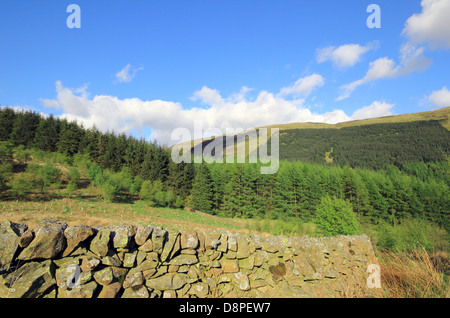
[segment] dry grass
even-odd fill
[[[64,221],[69,225],[74,225],[83,224],[93,226],[104,226],[120,224],[151,224],[157,226],[170,227],[178,229],[189,229],[196,230],[213,229],[219,227],[232,229],[236,231],[247,231],[244,223],[229,219],[220,218],[195,211],[194,212],[178,209],[152,207],[147,203],[142,201],[138,201],[132,204],[106,202],[100,199],[89,198],[85,199],[60,197],[62,198],[53,199],[46,201],[0,201],[0,221],[9,220],[13,222],[26,224],[31,228],[33,228],[42,221],[46,219],[56,219]]]
[[[279,128],[280,130],[299,129],[314,129],[333,128],[337,129],[347,127],[383,123],[391,123],[408,122],[426,120],[438,120],[446,129],[450,130],[450,121],[449,117],[450,113],[450,107],[444,108],[432,111],[397,115],[374,118],[361,120],[349,121],[336,124],[310,123],[294,123],[275,125],[265,126],[260,128]]]
[[[382,287],[377,296],[387,298],[449,298],[450,292],[448,277],[444,272],[449,261],[448,255],[444,252],[429,254],[424,248],[420,248],[410,253],[400,253],[396,252],[382,253],[379,256],[381,271],[381,281]]]

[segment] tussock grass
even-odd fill
[[[450,298],[449,278],[445,271],[449,261],[448,255],[444,252],[429,253],[422,247],[420,247],[411,252],[382,252],[378,257],[380,262],[382,287],[377,296],[387,298]]]

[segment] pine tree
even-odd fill
[[[228,179],[228,168],[227,170],[228,165],[221,164],[217,163],[210,163],[209,166],[210,171],[213,182],[212,186],[213,192],[213,209],[217,214],[221,209],[221,207],[223,202],[223,198],[224,188]]]
[[[260,174],[255,182],[255,189],[256,199],[254,203],[255,217],[259,217],[261,218],[274,212],[274,200],[275,182],[276,174]]]
[[[172,161],[170,161],[168,165],[168,169],[169,173],[167,180],[168,185],[175,193],[175,194],[180,196],[185,199],[190,193],[192,188],[192,184],[195,174],[194,167],[193,169],[193,164],[189,163],[182,162],[177,164]]]
[[[79,151],[79,146],[82,139],[83,139],[84,131],[78,126],[76,122],[69,122],[65,119],[61,121],[61,125],[58,144],[57,143],[58,152],[59,152],[67,156],[72,156]]]
[[[14,146],[23,145],[28,148],[32,146],[37,128],[39,124],[41,117],[34,112],[30,111],[24,111],[16,114],[12,132],[11,131],[10,139]]]
[[[15,118],[16,118],[16,114],[12,108],[6,107],[1,107],[0,110],[0,141],[8,141],[13,130]]]
[[[242,217],[247,218],[251,218],[255,216],[255,203],[257,200],[255,185],[258,177],[259,171],[256,164],[239,164],[239,166],[242,170],[241,181],[241,185],[242,189],[241,194],[241,203]]]
[[[52,114],[47,118],[41,118],[38,126],[36,132],[34,139],[34,146],[41,150],[49,152],[56,152],[59,139],[59,131],[60,121],[55,119]]]
[[[197,171],[195,176],[191,193],[191,201],[194,209],[210,213],[212,212],[213,203],[213,199],[212,182],[211,175],[209,169],[206,164],[200,164]]]

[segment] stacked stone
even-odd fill
[[[200,297],[309,297],[317,295],[314,289],[325,288],[327,297],[338,295],[340,289],[324,287],[316,282],[327,283],[331,280],[346,281],[364,273],[367,265],[374,258],[370,242],[365,235],[359,236],[315,239],[309,238],[264,237],[255,234],[245,235],[224,230],[202,231],[181,231],[159,227],[126,225],[94,228],[83,225],[69,226],[63,222],[55,220],[45,220],[32,231],[26,226],[5,221],[0,224],[0,297],[113,298]],[[366,282],[360,279],[359,284]]]

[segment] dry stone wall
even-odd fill
[[[95,228],[83,225],[68,226],[65,222],[54,220],[45,220],[32,230],[25,225],[4,221],[0,225],[0,297],[102,298],[207,297],[265,297],[331,297],[348,296],[356,288],[365,288],[367,276],[366,267],[375,260],[370,240],[366,235],[325,238],[308,238],[273,236],[265,237],[255,234],[245,235],[224,230],[198,231],[180,231],[162,227],[125,225]]]

